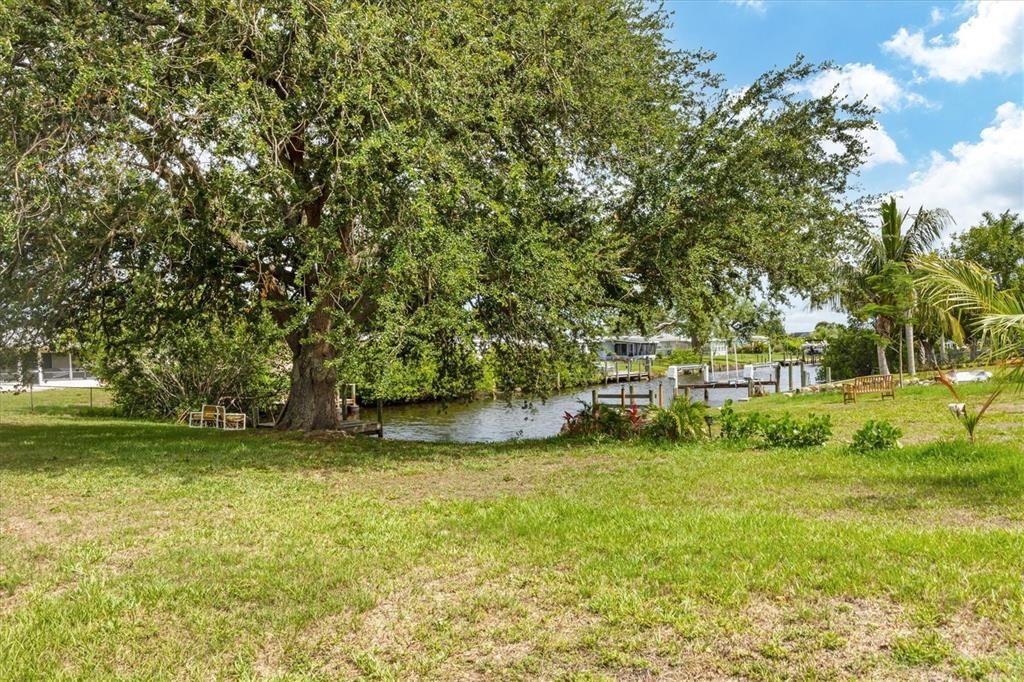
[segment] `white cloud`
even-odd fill
[[[752,10],[759,14],[765,14],[767,10],[767,4],[766,0],[728,0],[733,4],[737,6]]]
[[[984,211],[999,213],[1005,210],[1024,211],[1024,107],[1012,102],[1006,102],[998,107],[992,124],[981,131],[979,140],[972,142],[959,142],[952,147],[948,156],[933,151],[928,167],[909,176],[909,186],[897,193],[902,196],[905,207],[913,210],[920,206],[928,208],[945,208],[950,211],[957,224],[956,231],[964,230],[977,222]]]
[[[888,163],[901,164],[905,163],[905,159],[899,150],[894,140],[887,134],[882,125],[878,124],[878,128],[865,130],[860,134],[868,149],[868,156],[864,164],[864,169]]]
[[[984,1],[969,5],[976,11],[948,38],[940,35],[927,40],[923,31],[910,32],[904,27],[883,44],[884,48],[926,69],[930,77],[959,83],[991,73],[1007,75],[1019,72],[1024,68],[1024,2],[1009,1],[989,2]]]
[[[805,92],[814,97],[822,97],[828,94],[835,88],[840,96],[853,100],[865,99],[868,104],[881,110],[892,110],[911,105],[920,105],[928,103],[922,96],[904,89],[892,76],[870,64],[851,63],[840,67],[825,70],[797,86],[795,90],[799,92]]]
[[[905,163],[905,159],[899,150],[894,140],[890,137],[881,124],[876,122],[876,128],[861,130],[860,135],[866,146],[868,151],[867,157],[862,165],[865,170],[880,165],[890,163],[901,164]],[[830,141],[822,142],[822,148],[829,153],[838,153],[843,151],[843,145]]]

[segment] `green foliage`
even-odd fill
[[[950,250],[953,257],[959,260],[968,260],[976,263],[991,272],[999,289],[1014,289],[1024,294],[1024,221],[1019,214],[1006,211],[997,216],[987,212],[983,214],[982,221],[968,230],[956,236]]]
[[[664,362],[669,365],[694,364],[700,364],[704,358],[702,354],[694,350],[679,349],[675,349],[664,358]]]
[[[822,368],[831,368],[833,380],[840,380],[872,374],[877,364],[876,337],[871,331],[853,326],[838,329],[829,341],[829,345],[822,356],[821,361]]]
[[[518,2],[411,2],[392,12],[375,3],[212,0],[122,3],[83,0],[55,9],[46,3],[16,2],[5,9],[0,27],[0,123],[7,134],[0,143],[0,295],[0,328],[75,328],[77,311],[104,311],[144,325],[215,310],[270,314],[295,364],[285,426],[308,429],[335,426],[333,404],[313,397],[362,372],[384,392],[409,393],[395,373],[420,363],[412,384],[443,396],[470,390],[480,379],[480,366],[467,360],[482,347],[494,351],[496,385],[541,395],[550,389],[556,367],[615,318],[648,319],[669,309],[701,321],[762,282],[771,293],[819,288],[852,224],[843,204],[848,178],[867,153],[857,133],[873,123],[869,108],[837,98],[796,99],[790,87],[825,68],[801,62],[763,75],[737,95],[708,70],[709,53],[671,50],[666,37],[668,14],[633,0]]]
[[[580,410],[574,414],[567,412],[564,416],[563,434],[573,436],[599,436],[617,440],[626,440],[639,437],[665,441],[688,442],[705,439],[705,424],[706,406],[702,403],[677,399],[667,408],[652,406],[643,409],[634,404],[625,410],[617,406],[599,403],[595,406],[583,402]]]
[[[675,398],[668,408],[651,407],[645,415],[646,421],[644,429],[644,436],[660,440],[691,442],[706,439],[706,423],[704,419],[707,409],[706,405],[699,401],[689,401],[684,398]]]
[[[763,431],[765,421],[769,418],[757,412],[739,414],[733,409],[731,400],[727,400],[720,409],[718,417],[720,427],[721,437],[727,440],[738,441],[748,441],[754,439]]]
[[[732,407],[730,400],[720,410],[719,418],[722,437],[727,440],[747,442],[766,448],[801,448],[821,445],[827,442],[832,434],[831,416],[808,414],[805,419],[794,418],[788,413],[772,416],[756,412],[736,413]]]
[[[581,408],[576,414],[566,413],[562,433],[571,436],[600,436],[618,440],[626,440],[637,436],[640,432],[643,425],[642,417],[638,408],[634,405],[628,410],[623,410],[618,407],[599,403],[595,406],[583,402]]]
[[[184,409],[196,409],[202,404],[216,403],[223,398],[249,398],[250,402],[262,406],[281,400],[287,387],[287,357],[281,357],[284,350],[271,325],[257,325],[244,321],[224,322],[207,318],[198,318],[160,329],[160,333],[142,344],[135,333],[126,332],[120,343],[96,347],[95,373],[113,390],[113,401],[121,413],[130,416],[175,417]]]
[[[950,405],[949,408],[954,417],[961,423],[968,435],[971,443],[975,443],[975,432],[982,418],[1003,390],[1002,386],[996,386],[982,404],[980,408],[971,409],[952,382],[945,374],[939,373],[938,379],[952,394],[958,402]]]
[[[762,426],[761,436],[765,447],[772,448],[801,448],[822,445],[828,441],[832,434],[831,419],[830,415],[821,415],[809,414],[803,419],[795,418],[786,413],[778,417],[771,419],[765,419]]]
[[[891,449],[899,446],[899,439],[902,435],[902,431],[885,420],[868,420],[863,427],[854,433],[851,445],[851,449],[856,452],[871,452]]]

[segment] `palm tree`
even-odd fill
[[[921,294],[936,304],[944,307],[950,314],[967,313],[976,334],[989,342],[992,358],[998,361],[1009,360],[1018,362],[1009,379],[1024,389],[1024,364],[1019,364],[1024,356],[1024,294],[1017,290],[1009,289],[1000,290],[992,273],[973,262],[948,260],[931,255],[914,259],[914,266],[918,269]]]
[[[868,233],[856,268],[855,287],[861,290],[860,297],[876,304],[902,307],[906,311],[904,328],[908,353],[908,368],[911,374],[916,374],[916,364],[914,354],[914,329],[911,312],[915,307],[915,301],[888,301],[884,292],[872,292],[870,280],[895,267],[905,268],[909,274],[914,258],[926,254],[947,226],[954,222],[946,209],[926,209],[922,207],[911,217],[909,210],[901,213],[897,207],[895,198],[891,198],[880,207],[881,227],[879,233]],[[895,322],[892,316],[885,314],[875,314],[875,330],[880,339],[878,346],[879,369],[881,374],[890,374],[885,356],[885,340],[890,338]]]

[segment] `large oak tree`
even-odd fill
[[[414,358],[427,347],[444,362],[438,377],[457,381],[465,359],[483,347],[493,349],[506,384],[542,390],[545,364],[574,351],[612,318],[641,325],[661,310],[699,317],[729,294],[757,285],[772,293],[813,288],[824,279],[847,222],[840,199],[864,149],[855,133],[871,123],[868,110],[833,97],[796,101],[787,86],[815,71],[803,63],[769,73],[739,94],[723,90],[706,68],[710,55],[670,51],[663,38],[666,16],[625,0],[395,2],[172,0],[13,0],[0,11],[0,87],[2,239],[0,246],[0,325],[45,329],[85,323],[154,335],[162,320],[202,311],[272,316],[292,352],[291,389],[281,426],[314,430],[336,426],[336,376],[398,354]]]

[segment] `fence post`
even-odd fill
[[[658,407],[664,407],[663,394],[663,384],[659,382],[658,387]]]
[[[620,386],[620,406],[624,409],[626,404],[625,399],[625,390],[626,392],[625,386]]]
[[[831,367],[829,366],[825,368],[826,372],[826,382],[829,384],[833,383],[832,382],[832,378]]]
[[[754,378],[748,378],[747,380],[748,398],[752,398],[754,394]]]
[[[709,404],[709,390],[706,386],[704,389],[704,401],[706,405]]]
[[[382,399],[378,398],[377,400],[376,407],[378,430],[378,438],[384,438],[383,429],[383,414]]]
[[[649,388],[648,395],[649,406],[653,406],[655,404],[654,399],[654,390]],[[660,396],[660,384],[659,386],[659,398]]]
[[[633,407],[635,405],[634,388],[632,382],[629,386],[629,397],[630,407]]]
[[[791,362],[787,365],[788,381],[788,391],[792,392],[794,390],[793,373],[793,363]]]
[[[775,365],[775,390],[776,394],[781,393],[781,363]]]

